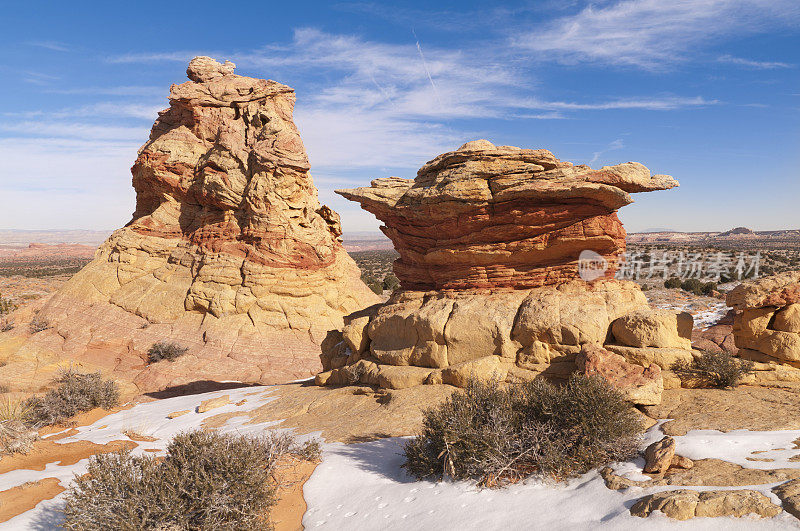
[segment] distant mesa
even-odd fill
[[[302,140],[293,121],[294,90],[278,82],[235,75],[233,62],[220,63],[208,57],[195,57],[186,69],[190,81],[170,87],[169,106],[157,119],[131,170],[137,205],[131,221],[108,238],[93,261],[64,285],[39,314],[53,329],[33,337],[29,350],[41,350],[41,356],[64,356],[124,373],[143,392],[203,380],[273,383],[311,376],[320,368],[319,349],[329,330],[342,327],[344,316],[379,300],[361,281],[359,269],[342,247],[339,215],[319,203]],[[177,341],[190,349],[180,360],[141,367],[144,353],[155,341]]]
[[[738,227],[721,233],[716,236],[720,237],[737,236],[746,235],[753,235],[756,233],[750,229],[743,227]]]

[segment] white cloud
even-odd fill
[[[690,53],[695,53],[701,45],[726,37],[757,33],[771,26],[796,23],[800,18],[800,5],[794,0],[687,0],[675,1],[653,0],[623,0],[589,5],[576,13],[519,33],[512,40],[512,44],[523,50],[539,54],[542,60],[555,59],[566,63],[591,62],[630,65],[647,68],[657,68],[666,64],[685,59]]]
[[[772,69],[793,68],[794,65],[784,62],[762,61],[757,61],[729,55],[723,55],[718,58],[718,62],[733,64],[746,67],[758,69]]]

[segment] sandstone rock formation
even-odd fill
[[[629,193],[668,189],[679,185],[670,176],[654,175],[643,165],[631,162],[594,170],[584,165],[574,166],[558,159],[549,151],[496,146],[485,140],[476,140],[465,144],[455,151],[440,155],[424,165],[413,180],[394,177],[373,180],[370,187],[336,191],[341,195],[359,203],[384,223],[383,231],[392,241],[400,256],[395,265],[395,272],[404,289],[427,290],[507,287],[521,289],[557,284],[577,278],[579,254],[583,251],[594,251],[608,262],[607,277],[613,276],[620,254],[625,248],[625,232],[616,214],[617,209],[632,202]]]
[[[727,296],[727,304],[737,310],[733,327],[734,338],[741,357],[758,362],[781,364],[800,368],[800,272],[794,271],[744,282],[731,291]]]
[[[311,375],[319,369],[319,348],[329,330],[343,327],[343,316],[379,300],[360,280],[360,271],[341,246],[339,216],[318,201],[303,143],[292,120],[295,97],[293,89],[276,82],[235,75],[232,62],[219,63],[205,56],[192,59],[187,71],[190,81],[170,87],[170,108],[160,113],[132,168],[137,207],[129,224],[115,232],[99,249],[94,260],[67,283],[39,314],[52,325],[52,333],[45,333],[28,347],[51,353],[51,360],[67,354],[74,359],[128,374],[141,390],[153,390],[203,379],[254,381],[272,383]],[[173,363],[163,362],[145,368],[143,354],[153,342],[169,338],[190,348],[188,354]],[[86,349],[105,341],[114,341],[109,360],[85,357]]]
[[[644,517],[650,516],[654,511],[659,511],[668,517],[679,520],[685,520],[697,517],[744,517],[750,515],[763,518],[770,518],[779,514],[782,510],[780,506],[774,505],[766,495],[754,490],[722,490],[714,491],[674,490],[660,492],[646,496],[631,507],[630,512],[633,516]]]
[[[515,382],[542,376],[564,379],[577,370],[578,355],[586,345],[605,345],[609,351],[600,363],[589,362],[590,369],[619,384],[634,402],[658,404],[662,383],[660,372],[678,359],[691,358],[692,316],[652,310],[637,284],[612,279],[626,236],[615,210],[631,202],[629,192],[666,189],[678,185],[670,176],[654,176],[641,164],[628,163],[596,170],[557,160],[549,151],[497,146],[483,140],[471,142],[424,165],[415,179],[375,179],[370,187],[338,191],[381,219],[400,256],[394,268],[402,286],[385,303],[345,318],[346,326],[323,347],[323,373],[317,376],[317,384],[338,385],[358,383],[394,388],[441,383],[463,386],[471,376]],[[594,261],[591,279],[578,273],[586,257]],[[669,384],[681,385],[672,375]]]

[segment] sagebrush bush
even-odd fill
[[[318,443],[297,444],[290,435],[274,434],[258,437],[225,434],[209,431],[194,431],[177,435],[168,446],[166,456],[162,459],[149,456],[134,457],[128,452],[95,455],[90,460],[86,475],[76,477],[66,494],[64,529],[84,531],[114,529],[237,530],[270,529],[269,510],[275,502],[276,485],[275,471],[283,464],[301,459],[318,458]]]
[[[0,332],[6,332],[11,330],[15,327],[14,321],[8,318],[0,318]]]
[[[183,355],[188,351],[188,347],[185,347],[177,343],[169,341],[160,341],[153,344],[148,351],[148,359],[151,364],[163,360],[173,361]]]
[[[403,467],[417,479],[447,475],[455,479],[474,479],[485,486],[497,486],[533,475],[559,479],[575,476],[606,464],[633,456],[638,448],[642,426],[635,413],[619,392],[600,378],[575,375],[565,385],[557,386],[541,380],[516,385],[502,386],[497,382],[472,380],[463,391],[458,391],[439,406],[424,412],[422,433],[407,443],[404,450],[406,460]]]
[[[706,352],[690,361],[686,360],[678,361],[671,366],[671,370],[681,378],[697,386],[719,388],[736,387],[743,376],[754,373],[754,365],[752,361],[735,358],[726,352]]]
[[[119,392],[116,382],[103,379],[100,373],[81,373],[70,369],[63,372],[52,381],[57,386],[48,391],[42,396],[35,396],[26,400],[24,404],[30,411],[26,422],[30,425],[37,426],[56,424],[60,423],[77,414],[99,407],[109,409],[119,405]]]

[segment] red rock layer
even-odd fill
[[[632,202],[628,193],[671,188],[679,184],[668,176],[651,176],[649,170],[636,162],[594,170],[558,160],[548,150],[529,150],[506,146],[497,147],[484,140],[467,143],[456,151],[441,155],[421,168],[415,180],[393,178],[373,180],[370,187],[336,191],[347,198],[356,201],[384,222],[383,231],[392,241],[400,257],[395,263],[395,271],[404,289],[423,290],[493,288],[525,289],[562,283],[578,277],[578,260],[582,251],[593,250],[607,261],[606,278],[616,272],[619,257],[625,250],[625,231],[616,214],[617,209]]]

